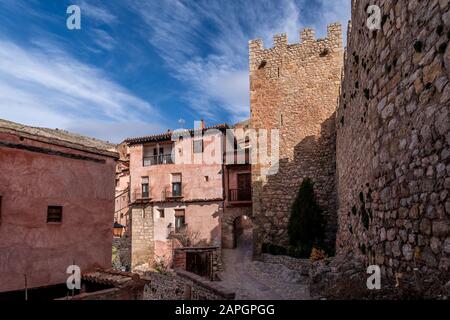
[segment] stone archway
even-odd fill
[[[237,235],[237,231],[236,224],[239,219],[244,216],[252,220],[252,207],[237,207],[235,208],[227,208],[224,210],[224,214],[222,222],[222,247],[225,249],[234,249],[236,246]]]

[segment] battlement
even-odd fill
[[[342,27],[340,23],[332,23],[327,26],[327,37],[323,39],[315,39],[315,30],[310,28],[306,28],[300,31],[299,37],[300,43],[288,45],[288,38],[286,34],[278,34],[274,36],[274,47],[266,49],[264,48],[264,44],[262,39],[257,39],[249,41],[249,47],[250,55],[259,54],[273,50],[282,50],[288,48],[288,47],[299,46],[306,44],[310,45],[321,44],[324,42],[328,42],[331,47],[338,48],[342,48],[342,40],[343,38]]]

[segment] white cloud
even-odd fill
[[[117,44],[117,41],[110,35],[105,31],[100,29],[95,29],[91,31],[93,32],[92,37],[93,41],[100,47],[103,49],[108,51],[113,49]]]
[[[91,3],[87,3],[87,2],[83,0],[78,3],[79,7],[80,6],[82,18],[87,17],[92,19],[99,23],[104,24],[111,24],[117,22],[117,17],[104,7],[96,6]]]
[[[81,63],[63,51],[56,48],[25,48],[8,41],[0,40],[0,117],[19,122],[52,127],[81,129],[77,132],[88,134],[95,131],[83,131],[83,123],[91,121],[98,121],[99,126],[106,123],[111,128],[111,124],[128,122],[137,123],[141,117],[152,119],[156,122],[164,122],[155,108],[147,102],[133,95],[120,85],[111,80],[100,70],[88,65]],[[123,130],[122,135],[128,135],[127,130]],[[119,127],[115,127],[111,133],[115,133]],[[102,138],[108,138],[105,133]]]
[[[249,116],[248,44],[249,39],[262,38],[267,48],[273,46],[273,36],[278,33],[287,33],[290,44],[299,42],[299,30],[304,27],[312,27],[326,31],[326,24],[347,19],[350,11],[350,0],[317,0],[320,10],[312,26],[304,26],[301,21],[302,9],[309,5],[309,0],[287,0],[271,1],[267,0],[238,2],[232,1],[196,1],[188,2],[177,0],[169,0],[162,2],[151,1],[145,2],[129,0],[129,2],[146,24],[150,43],[156,48],[171,70],[173,76],[189,84],[192,89],[186,97],[193,109],[201,115],[213,118],[220,111],[226,111],[232,121],[241,120]],[[211,53],[204,55],[205,51]]]

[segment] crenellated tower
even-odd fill
[[[335,157],[335,123],[334,116],[338,101],[343,61],[342,30],[341,25],[337,23],[328,26],[327,38],[316,39],[314,29],[304,29],[300,34],[300,43],[289,44],[286,34],[275,35],[273,48],[264,49],[262,40],[249,41],[250,88],[251,108],[251,124],[254,129],[278,129],[280,133],[280,157],[278,174],[264,175],[260,164],[253,164],[252,170],[253,204],[253,213],[256,227],[255,244],[255,253],[259,254],[262,243],[271,243],[279,245],[288,245],[287,228],[291,208],[302,180],[309,176],[314,182],[318,201],[323,209],[327,219],[326,236],[330,247],[334,246],[336,229]]]

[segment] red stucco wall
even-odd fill
[[[2,199],[0,231],[0,292],[24,289],[24,274],[26,274],[29,288],[63,283],[67,280],[66,268],[74,262],[81,267],[82,272],[96,265],[107,267],[111,266],[112,226],[114,210],[115,162],[113,158],[93,154],[25,139],[21,141],[17,136],[0,133],[0,141],[4,141],[27,145],[32,145],[73,154],[105,160],[105,163],[75,159],[0,146],[0,195]],[[63,206],[62,224],[47,224],[47,209],[49,205]]]

